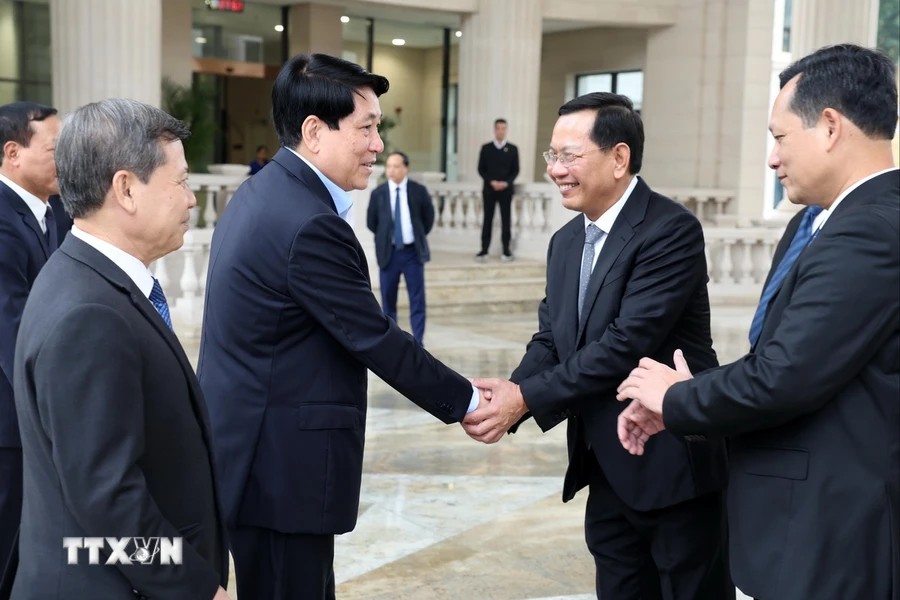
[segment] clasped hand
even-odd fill
[[[617,434],[624,448],[633,455],[643,455],[646,444],[650,437],[666,429],[662,417],[663,404],[666,391],[675,383],[691,379],[692,375],[681,350],[676,350],[673,357],[676,369],[672,369],[668,366],[648,358],[643,358],[638,365],[620,385],[617,390],[617,401],[632,401],[619,415],[617,425]]]
[[[518,385],[509,381],[497,378],[488,379],[484,378],[472,379],[473,385],[480,390],[480,401],[478,407],[464,418],[462,422],[462,427],[471,438],[484,443],[491,444],[500,440],[507,431],[525,415],[528,410]]]

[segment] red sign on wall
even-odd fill
[[[244,8],[244,0],[205,0],[207,7],[211,10],[215,10],[233,12],[243,12]]]

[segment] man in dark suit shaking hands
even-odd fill
[[[511,249],[511,208],[514,189],[514,182],[519,172],[519,159],[517,147],[507,141],[508,124],[505,119],[497,118],[494,124],[494,140],[482,146],[479,157],[478,172],[483,181],[483,222],[481,240],[481,249],[475,258],[480,262],[486,261],[491,241],[495,207],[500,206],[502,251],[501,260],[510,261],[514,259]]]
[[[616,600],[722,600],[734,596],[724,557],[724,521],[722,491],[725,481],[724,446],[706,441],[687,443],[673,435],[662,437],[640,459],[624,452],[616,435],[616,420],[622,406],[615,400],[616,386],[645,353],[663,359],[682,345],[694,369],[703,370],[718,364],[712,346],[703,233],[698,219],[680,204],[652,191],[639,174],[645,137],[641,120],[628,97],[598,92],[576,98],[561,106],[546,158],[548,173],[559,187],[564,207],[580,213],[552,237],[548,251],[546,296],[538,308],[539,328],[510,380],[475,380],[476,386],[492,388],[491,403],[466,417],[466,432],[484,442],[495,442],[529,410],[544,432],[567,420],[569,463],[563,486],[563,501],[570,501],[581,488],[589,486],[585,523],[586,541],[595,561],[597,597]]]
[[[378,97],[388,90],[388,80],[338,58],[320,54],[295,56],[284,65],[273,86],[273,119],[282,147],[267,166],[237,189],[213,234],[199,367],[200,378],[209,406],[240,598],[321,600],[334,597],[334,535],[353,530],[358,514],[367,403],[367,368],[425,410],[446,423],[458,422],[479,403],[479,394],[466,379],[440,363],[383,313],[372,293],[366,257],[346,217],[353,203],[347,191],[366,188],[378,153],[385,148],[377,130],[382,115]]]
[[[228,559],[224,524],[219,510],[205,404],[191,367],[173,330],[164,293],[148,268],[153,261],[179,248],[189,225],[189,210],[197,202],[187,183],[187,167],[181,142],[190,134],[185,125],[158,109],[132,100],[110,99],[78,108],[64,122],[56,152],[61,198],[76,224],[38,276],[25,307],[16,348],[15,391],[24,457],[24,497],[20,538],[20,563],[11,596],[16,600],[71,598],[163,598],[177,600],[227,600]],[[167,544],[182,547],[177,560],[157,549]]]
[[[854,45],[825,47],[789,66],[780,76],[781,90],[774,103],[769,124],[775,143],[768,162],[794,202],[805,206],[789,224],[776,252],[750,332],[751,353],[728,365],[692,376],[684,364],[676,371],[647,358],[620,387],[619,399],[635,399],[620,416],[620,437],[626,448],[639,455],[663,428],[681,435],[731,436],[728,508],[733,578],[740,590],[758,599],[843,598],[894,600],[900,596],[900,243],[900,172],[894,165],[890,143],[897,124],[897,91],[893,61],[880,53]]]
[[[385,165],[388,181],[380,185],[372,192],[367,214],[367,227],[375,233],[376,255],[380,270],[380,287],[383,311],[396,322],[398,289],[401,273],[405,279],[410,302],[410,318],[414,337],[422,345],[424,336],[426,315],[424,265],[431,259],[426,237],[434,224],[434,209],[428,190],[422,185],[408,178],[409,160],[405,153],[395,151],[388,155]]]
[[[15,556],[13,541],[20,521],[22,494],[22,455],[13,392],[13,365],[17,333],[27,297],[40,270],[56,247],[59,233],[48,199],[58,191],[54,152],[60,125],[55,109],[31,102],[14,102],[0,107],[0,581],[10,556]]]

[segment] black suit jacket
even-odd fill
[[[546,431],[568,418],[569,467],[563,489],[564,502],[588,483],[584,465],[589,444],[615,493],[629,506],[637,510],[649,510],[672,505],[722,487],[725,479],[725,451],[720,443],[705,441],[687,442],[667,432],[650,439],[643,457],[632,456],[622,448],[616,433],[617,416],[625,406],[615,400],[617,386],[645,355],[671,365],[674,350],[681,348],[693,370],[700,371],[718,364],[712,347],[703,234],[697,218],[682,206],[650,190],[640,179],[612,228],[597,259],[586,295],[581,319],[576,314],[581,261],[585,236],[584,217],[580,214],[552,236],[548,253],[546,296],[539,306],[539,327],[512,379],[519,383],[524,399],[540,428]]]
[[[16,352],[15,385],[24,459],[24,500],[19,542],[20,562],[13,589],[13,599],[74,597],[113,598],[142,597],[193,600],[212,598],[218,585],[226,586],[228,570],[224,528],[217,502],[206,412],[200,388],[178,340],[130,278],[104,255],[74,236],[69,236],[38,276],[23,313]],[[68,565],[62,543],[63,536],[183,537],[183,565],[90,566],[83,550],[78,566]]]
[[[514,190],[514,182],[520,170],[518,151],[516,146],[508,142],[499,150],[492,141],[483,145],[480,151],[478,166],[478,172],[483,181],[483,191],[499,194],[512,195]],[[490,186],[490,181],[505,181],[510,185],[504,190],[496,193]]]
[[[803,251],[770,305],[758,343],[751,353],[735,362],[671,387],[664,401],[664,420],[669,430],[683,434],[706,433],[732,436],[728,499],[732,575],[740,590],[761,599],[839,598],[896,599],[900,593],[900,176],[896,170],[868,181],[849,194],[834,211],[815,240]],[[774,256],[773,267],[779,263],[800,223],[801,212],[792,220]]]
[[[390,196],[390,185],[386,182],[379,186],[372,192],[367,212],[367,226],[375,235],[376,257],[379,265],[383,270],[389,264],[394,246],[394,201]],[[407,178],[407,200],[414,236],[414,243],[419,262],[424,264],[430,260],[430,253],[426,237],[433,227],[435,215],[430,195],[424,186]]]
[[[226,514],[229,524],[257,526],[287,533],[333,534],[347,532],[355,526],[359,504],[367,399],[367,367],[413,402],[448,424],[463,419],[473,391],[469,382],[430,355],[383,313],[371,291],[366,258],[352,228],[338,215],[328,191],[315,172],[289,150],[282,148],[268,166],[239,187],[216,227],[212,240],[199,368],[200,381],[209,404]]]
[[[36,218],[26,203],[10,188],[0,181],[0,447],[20,447],[18,428],[13,392],[13,366],[16,337],[27,297],[38,274],[50,255],[46,239]]]

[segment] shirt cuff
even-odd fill
[[[467,410],[466,414],[470,414],[472,412],[479,406],[480,396],[479,391],[473,384],[472,389],[473,391],[469,406]]]

